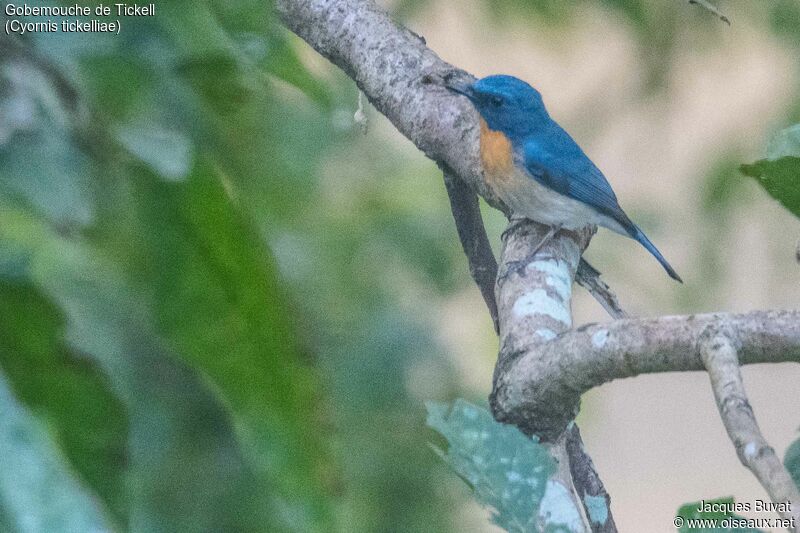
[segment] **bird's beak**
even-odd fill
[[[472,83],[462,80],[455,80],[445,79],[443,84],[445,88],[453,92],[464,96],[471,99],[475,96],[474,90],[472,87]]]
[[[431,84],[446,88],[447,90],[466,97],[470,99],[474,99],[476,94],[472,86],[476,80],[466,72],[459,69],[449,69],[444,72],[428,72],[423,74],[420,78],[422,84]]]

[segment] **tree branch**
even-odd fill
[[[593,227],[578,233],[560,232],[559,238],[550,240],[531,258],[531,253],[550,228],[533,222],[513,222],[506,231],[496,289],[500,330],[501,349],[495,369],[493,390],[490,396],[490,403],[495,418],[501,421],[515,423],[508,419],[499,387],[514,369],[515,361],[529,345],[544,346],[571,327],[571,293],[572,283],[581,262],[581,255],[594,231]],[[549,435],[551,453],[567,462],[559,472],[560,482],[570,489],[571,495],[584,512],[587,528],[594,532],[614,533],[616,528],[610,509],[610,500],[589,456],[585,451],[577,426],[573,424],[570,432]],[[527,434],[533,434],[532,427],[519,425]]]
[[[729,19],[719,11],[719,9],[707,0],[689,0],[689,4],[694,4],[699,6],[707,11],[711,13],[722,21],[729,25],[731,24]]]
[[[616,524],[610,512],[610,497],[597,473],[592,460],[586,451],[577,424],[571,424],[566,433],[566,450],[569,460],[569,466],[574,485],[585,510],[589,522],[592,528],[593,533],[613,533],[617,531]]]
[[[738,456],[743,465],[752,471],[769,495],[773,502],[783,505],[778,510],[782,517],[794,521],[795,527],[791,529],[796,532],[800,526],[800,492],[786,469],[762,435],[746,393],[741,375],[735,342],[736,336],[734,332],[711,326],[702,334],[699,346],[701,358],[708,372],[719,411],[726,429],[735,447]]]
[[[601,278],[600,273],[584,259],[582,258],[577,269],[575,281],[590,293],[612,318],[617,319],[629,318],[629,316],[620,305],[616,295],[606,283]]]
[[[481,214],[478,197],[464,182],[453,175],[451,171],[444,169],[444,180],[457,230],[463,248],[468,260],[471,275],[480,290],[491,316],[496,332],[499,333],[498,315],[494,289],[498,266],[486,233]]]
[[[500,349],[511,355],[500,376],[496,376],[497,387],[495,402],[503,420],[518,425],[528,432],[543,435],[560,434],[574,416],[582,393],[609,381],[648,373],[704,370],[697,341],[708,326],[725,326],[736,332],[740,346],[740,364],[800,362],[800,311],[757,311],[743,314],[724,313],[621,320],[606,324],[587,325],[563,334],[549,343],[537,343],[535,337],[527,342],[511,342]],[[503,313],[501,304],[501,328],[503,323]]]

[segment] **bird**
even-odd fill
[[[575,230],[591,225],[598,225],[637,241],[655,257],[670,277],[682,283],[681,278],[645,234],[623,211],[611,186],[604,175],[568,133],[549,115],[539,91],[526,82],[511,75],[491,75],[475,81],[444,78],[444,86],[452,92],[467,98],[478,112],[480,125],[480,155],[486,182],[517,218],[526,218],[550,226],[549,231],[535,248],[534,253],[562,229]]]

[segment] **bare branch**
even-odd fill
[[[592,460],[586,451],[577,425],[572,423],[566,433],[566,451],[569,458],[569,466],[574,486],[582,503],[593,533],[614,533],[618,530],[610,510],[610,497],[597,473]]]
[[[689,4],[697,5],[708,11],[714,15],[722,21],[730,25],[730,20],[726,16],[721,13],[717,7],[712,4],[707,0],[689,0]]]
[[[735,447],[738,456],[743,465],[752,471],[774,502],[779,505],[778,512],[786,519],[794,519],[795,527],[791,529],[796,532],[800,526],[800,491],[795,485],[789,473],[762,435],[746,393],[741,375],[735,342],[737,336],[723,325],[722,327],[709,327],[701,337],[700,346],[700,355],[709,375],[717,405],[725,427]]]
[[[615,293],[611,289],[600,277],[600,272],[598,271],[584,259],[581,259],[576,274],[575,281],[590,293],[612,318],[617,319],[629,318],[629,316],[622,308]]]
[[[444,169],[444,179],[450,202],[452,212],[461,243],[468,260],[471,275],[478,286],[490,313],[495,329],[499,334],[499,327],[494,288],[497,275],[497,263],[487,236],[481,215],[478,197],[464,182],[453,175],[451,171]]]
[[[572,321],[570,308],[572,282],[581,260],[581,255],[594,230],[576,233],[562,232],[542,246],[533,257],[530,256],[548,230],[547,226],[528,221],[515,221],[506,229],[496,290],[502,347],[495,370],[494,386],[490,401],[495,418],[505,422],[503,406],[498,401],[498,386],[513,367],[521,348],[533,343],[545,344],[569,329]],[[585,451],[577,427],[573,423],[571,432],[554,435],[550,442],[551,453],[561,458],[559,475],[561,482],[572,488],[572,495],[583,510],[587,528],[594,532],[612,533],[617,531],[609,506],[610,501],[591,460]],[[518,426],[531,435],[530,427]]]
[[[535,338],[526,343],[514,342],[500,349],[516,355],[500,376],[495,377],[497,387],[495,401],[503,419],[540,435],[559,434],[573,417],[582,393],[611,380],[649,373],[704,370],[697,341],[708,326],[725,323],[737,333],[740,344],[740,364],[800,362],[800,311],[757,311],[743,314],[724,313],[621,320],[606,324],[587,325],[561,335],[548,344],[537,343]],[[500,304],[501,329],[503,325],[503,305]]]

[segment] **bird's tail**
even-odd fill
[[[644,246],[659,262],[666,271],[670,277],[683,284],[683,281],[680,277],[658,250],[643,232],[636,225],[631,222],[629,226],[626,228],[630,236]]]

